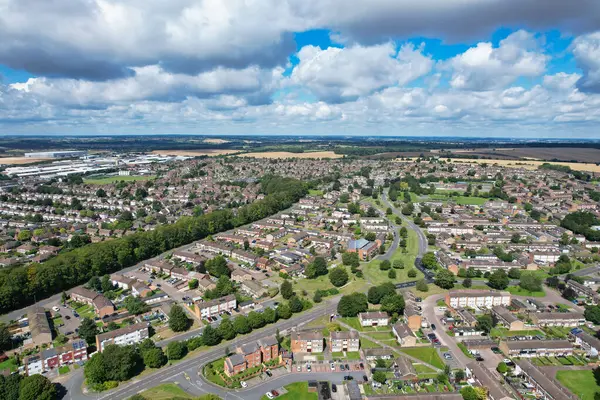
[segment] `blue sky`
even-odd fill
[[[567,3],[557,0],[497,0],[479,1],[449,0],[380,0],[374,1],[340,0],[266,0],[258,2],[203,0],[181,0],[173,4],[155,0],[57,0],[52,2],[8,0],[0,15],[0,128],[3,134],[35,133],[50,134],[194,133],[205,134],[311,134],[540,137],[568,137],[599,138],[597,127],[600,120],[600,40],[600,2],[573,0]]]

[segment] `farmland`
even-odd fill
[[[211,157],[215,156],[228,155],[232,154],[239,153],[239,150],[213,149],[207,149],[203,150],[155,150],[151,153],[161,155],[179,156],[192,157],[207,156]]]
[[[239,157],[250,157],[259,158],[276,159],[299,158],[304,159],[311,158],[334,159],[341,158],[344,156],[340,154],[336,154],[332,151],[319,151],[311,152],[297,153],[282,151],[273,151],[269,152],[259,152],[240,154]]]
[[[530,170],[534,170],[546,162],[544,161],[520,160],[492,159],[470,159],[450,158],[450,163],[461,164],[481,164],[496,165],[509,168],[521,168]],[[595,164],[589,163],[558,162],[552,162],[553,165],[558,165],[567,166],[577,171],[600,172],[600,166]],[[396,160],[396,162],[411,162],[415,159],[414,159]]]
[[[452,150],[453,154],[461,153],[485,157],[519,159],[544,160],[575,161],[589,163],[594,163],[600,161],[600,149],[593,148],[573,147],[540,147],[538,148],[496,148],[498,149],[483,148]]]

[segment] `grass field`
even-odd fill
[[[322,190],[310,189],[309,191],[309,195],[314,196],[321,196],[323,195],[323,191]]]
[[[86,179],[83,181],[87,184],[102,185],[107,184],[111,184],[123,181],[127,182],[134,181],[143,181],[150,180],[156,177],[153,175],[137,176],[134,175],[130,176],[110,176]]]
[[[468,196],[458,196],[454,197],[442,194],[435,194],[427,196],[428,199],[433,200],[453,201],[460,205],[477,205],[481,206],[491,199],[487,198]]]
[[[256,158],[277,159],[297,158],[304,159],[314,158],[331,159],[343,158],[343,155],[334,153],[333,151],[319,151],[311,152],[297,153],[282,151],[272,151],[270,152],[258,152],[239,154],[240,157],[252,157]]]
[[[534,170],[547,161],[516,160],[496,159],[471,159],[451,158],[450,163],[467,164],[485,164],[492,165],[497,164],[497,165],[509,168],[520,168]],[[550,162],[553,164],[567,166],[573,170],[595,172],[600,172],[600,166],[593,163],[583,163],[561,162]],[[398,162],[413,162],[415,158],[405,160],[395,160]]]
[[[444,369],[444,364],[442,360],[435,349],[431,347],[415,347],[411,348],[401,348],[400,350],[401,352],[416,358],[422,361],[440,369]]]
[[[363,272],[365,279],[374,285],[378,285],[385,282],[392,282],[397,283],[422,279],[423,275],[420,271],[416,270],[417,274],[416,278],[408,278],[408,272],[413,268],[415,259],[418,252],[418,241],[416,232],[415,231],[408,229],[407,246],[408,253],[403,253],[403,249],[400,247],[394,252],[390,260],[392,264],[396,260],[402,260],[404,263],[404,269],[395,269],[396,275],[395,279],[388,278],[388,271],[381,271],[379,267],[381,260],[372,260],[363,267]]]
[[[282,400],[318,400],[318,393],[308,393],[308,382],[297,382],[284,387],[288,392],[276,398]],[[261,397],[261,400],[268,400],[267,396],[265,395]]]
[[[161,385],[160,385],[142,392],[141,394],[145,399],[150,400],[169,400],[174,398],[189,399],[194,398],[174,383],[166,383]]]
[[[558,371],[556,375],[557,379],[574,394],[578,396],[582,400],[593,400],[595,392],[600,392],[600,387],[596,382],[592,370],[573,370],[571,371]]]
[[[511,294],[519,296],[536,297],[544,297],[546,292],[542,291],[533,291],[535,292],[528,291],[518,286],[509,286],[506,290],[510,292]]]

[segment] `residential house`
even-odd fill
[[[397,323],[393,325],[392,330],[393,333],[401,347],[412,347],[416,346],[417,342],[416,336],[413,333],[411,329],[407,324],[403,323]]]
[[[197,317],[201,319],[205,319],[212,316],[218,315],[226,311],[230,312],[236,308],[237,304],[235,295],[231,294],[223,297],[203,302],[201,301],[196,301],[195,304],[194,311]]]
[[[508,384],[503,384],[503,378],[494,371],[492,371],[487,368],[481,363],[476,362],[467,363],[466,373],[467,377],[472,379],[480,386],[487,389],[488,397],[491,400],[504,400],[515,399],[516,397],[511,394]]]
[[[33,343],[38,346],[52,342],[52,334],[51,330],[45,309],[43,307],[35,306],[28,312],[28,316],[29,326]]]
[[[334,331],[330,332],[330,348],[331,352],[355,352],[359,351],[359,335],[357,331],[351,330],[353,331]]]
[[[509,306],[511,301],[511,293],[504,291],[478,290],[471,290],[466,289],[462,290],[451,290],[446,294],[445,301],[448,307],[455,309],[467,307],[476,309],[479,308],[491,308],[494,306],[500,305]]]
[[[519,357],[526,358],[546,356],[546,357],[563,356],[573,355],[573,345],[567,340],[509,340],[507,341],[501,341],[499,345],[500,350],[502,350],[504,354],[510,357]]]
[[[504,306],[492,306],[492,312],[495,317],[499,323],[510,331],[519,331],[525,329],[523,321],[520,320],[516,317]]]
[[[388,326],[389,322],[389,317],[387,313],[383,312],[366,312],[358,314],[358,318],[361,326],[365,327],[384,326]]]
[[[138,343],[149,337],[148,323],[142,322],[111,331],[100,334],[96,336],[96,346],[99,352],[103,351],[105,347],[111,344],[120,345],[130,345]]]

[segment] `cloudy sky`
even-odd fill
[[[600,0],[125,0],[0,0],[0,134],[38,133],[75,134],[107,133],[289,134],[400,135],[600,138]]]

